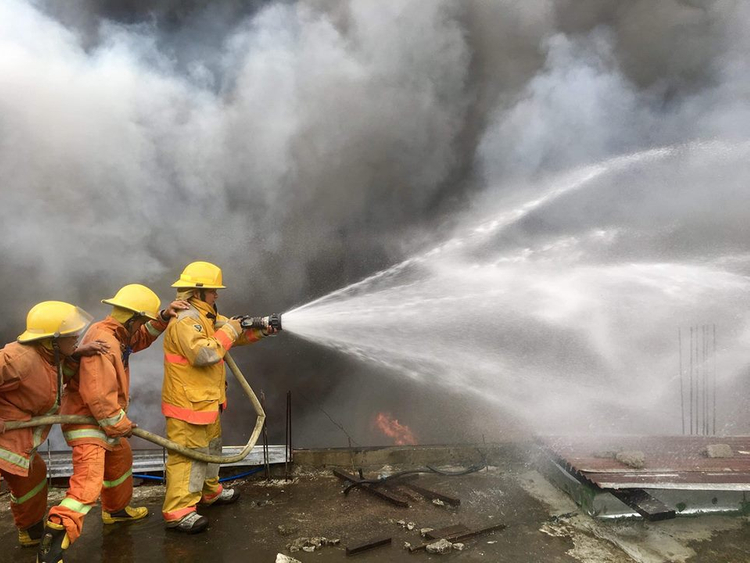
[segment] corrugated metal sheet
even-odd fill
[[[164,452],[161,448],[151,450],[133,450],[133,473],[139,473],[159,472],[164,470]],[[44,459],[48,467],[48,478],[66,477],[72,475],[72,460],[70,451],[59,451],[48,453],[44,451],[39,452]],[[230,464],[222,464],[221,467],[249,467],[263,465],[263,451],[261,446],[256,446],[244,460]],[[285,463],[285,445],[269,445],[269,464]],[[223,446],[223,455],[234,455],[240,452],[244,446]]]
[[[550,456],[574,475],[603,489],[641,488],[750,491],[750,437],[692,436],[596,436],[592,437],[550,437],[541,439],[541,443]],[[644,455],[644,468],[635,469],[615,459],[614,454],[623,451],[641,451]],[[732,448],[733,456],[726,458],[709,458],[705,453],[707,446],[713,444],[727,444]]]

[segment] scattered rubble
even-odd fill
[[[427,545],[425,549],[429,553],[435,553],[442,554],[450,552],[453,548],[453,544],[449,541],[445,539],[441,539],[431,544]]]
[[[457,551],[463,551],[465,547],[465,545],[466,544],[458,542],[460,543],[456,543],[452,544],[452,548]]]
[[[408,522],[406,525],[406,529],[410,531],[414,530],[416,526],[415,526],[414,522]]]
[[[732,448],[727,444],[711,444],[706,447],[705,453],[707,457],[712,458],[730,458],[734,456]]]
[[[275,563],[301,563],[299,560],[289,556],[279,553],[278,553],[276,557]]]
[[[643,451],[621,451],[616,454],[615,459],[618,461],[635,469],[642,469],[645,464],[645,455]]]
[[[299,537],[289,544],[287,546],[288,550],[293,553],[298,552],[301,550],[307,552],[312,552],[325,546],[334,546],[340,544],[340,539],[329,539],[325,537]]]
[[[425,527],[427,528],[421,528],[420,531],[420,535],[423,537],[425,537],[428,533],[433,531],[435,529],[433,528]]]
[[[444,506],[447,504],[441,500],[436,498],[432,500],[432,503],[437,506]]]

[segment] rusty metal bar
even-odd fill
[[[404,507],[408,507],[408,501],[379,488],[374,487],[369,484],[365,484],[359,487],[359,488],[366,491],[371,494],[398,506]],[[351,483],[357,483],[363,480],[340,469],[333,469],[333,474],[338,478]]]
[[[466,532],[460,532],[443,538],[449,541],[454,542],[472,537],[478,535],[505,529],[508,526],[505,524],[494,524],[487,527],[474,530],[470,530]],[[409,552],[414,552],[424,550],[427,546],[433,544],[434,540],[423,543],[419,545],[409,547]]]
[[[429,489],[417,484],[412,481],[404,483],[405,486],[415,491],[421,495],[431,500],[437,499],[452,506],[459,506],[461,502],[460,498],[455,497]]]
[[[346,546],[346,556],[353,555],[359,553],[378,547],[386,545],[390,545],[392,542],[392,537],[382,537],[373,539],[350,546]]]
[[[425,537],[432,540],[437,540],[458,534],[470,531],[468,527],[460,523],[454,525],[448,526],[437,530],[433,530],[425,534]]]
[[[643,489],[612,489],[609,492],[625,504],[634,510],[645,519],[649,521],[658,521],[672,519],[676,518],[676,511],[668,507],[660,501],[652,496]]]

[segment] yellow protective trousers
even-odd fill
[[[47,469],[45,463],[39,454],[35,453],[31,459],[28,476],[20,476],[0,469],[0,473],[7,482],[10,489],[10,506],[17,529],[24,530],[43,520],[47,507]]]
[[[163,506],[163,516],[166,521],[176,521],[196,510],[197,503],[211,504],[223,490],[219,482],[219,465],[195,461],[182,455],[169,451],[166,469],[166,494]],[[219,417],[211,424],[198,425],[174,418],[166,417],[166,438],[183,446],[201,452],[219,456],[222,452],[221,426]]]
[[[99,445],[89,443],[74,445],[72,454],[73,468],[73,475],[70,479],[68,492],[62,502],[50,510],[48,519],[65,527],[71,542],[75,541],[81,534],[85,516],[93,506],[101,495],[102,510],[110,513],[117,512],[128,506],[132,497],[133,486],[132,469],[132,450],[126,438],[120,438],[119,443],[111,451]]]

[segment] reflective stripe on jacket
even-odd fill
[[[149,347],[168,325],[161,321],[149,321],[131,336],[120,322],[109,316],[105,319],[92,325],[84,337],[84,342],[98,339],[106,342],[110,348],[108,354],[82,357],[78,376],[73,378],[66,388],[62,402],[62,414],[92,416],[98,421],[98,425],[63,425],[63,434],[69,445],[90,443],[100,445],[111,450],[119,441],[118,437],[128,430],[131,424],[126,415],[129,403],[129,355]]]
[[[213,307],[198,299],[190,298],[190,309],[180,312],[176,319],[171,320],[164,337],[164,378],[162,390],[162,412],[165,416],[200,425],[210,424],[218,418],[219,406],[226,403],[224,355],[232,346],[248,344],[260,340],[263,336],[261,330],[249,329],[238,336],[230,325],[226,324],[227,318],[216,314]]]
[[[14,342],[5,346],[0,352],[0,419],[4,421],[26,421],[33,417],[58,413],[57,396],[58,376],[53,354],[40,343],[23,344]],[[28,476],[30,460],[37,448],[45,441],[50,429],[49,425],[40,427],[12,430],[0,434],[0,469],[16,475]],[[63,365],[65,378],[72,376],[79,367],[72,359],[65,359]]]

